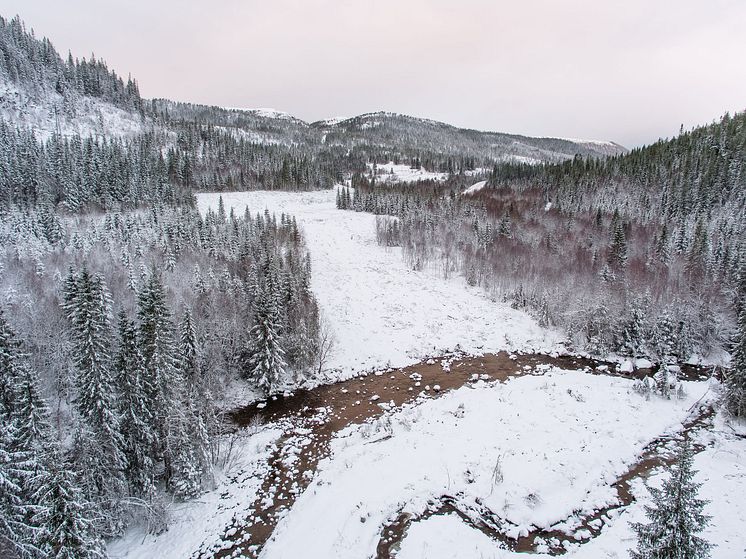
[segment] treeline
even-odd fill
[[[65,62],[47,38],[37,39],[32,32],[28,32],[19,17],[8,20],[0,16],[0,73],[8,77],[12,82],[23,85],[27,90],[35,94],[46,94],[52,91],[62,96],[64,109],[73,117],[77,99],[83,96],[93,97],[110,103],[125,110],[142,112],[143,106],[137,83],[129,77],[126,82],[112,70],[109,70],[105,62],[97,59],[92,55],[90,59],[74,59],[70,54]]]
[[[611,352],[660,360],[686,360],[694,353],[705,354],[730,349],[736,325],[736,288],[739,271],[746,265],[744,186],[744,114],[672,139],[607,161],[579,161],[533,169],[512,165],[496,167],[492,174],[492,186],[475,195],[460,196],[455,188],[434,183],[425,188],[402,185],[385,187],[359,179],[339,194],[338,207],[394,216],[378,220],[378,237],[381,244],[401,246],[408,263],[415,269],[434,268],[444,275],[461,274],[469,284],[483,286],[495,296],[534,313],[543,325],[560,327],[570,335],[578,347],[602,354]]]
[[[63,218],[45,209],[5,212],[0,227],[0,289],[4,294],[4,313],[0,325],[0,371],[3,423],[0,474],[5,489],[0,492],[0,549],[6,557],[44,557],[63,552],[76,557],[100,557],[102,539],[118,535],[131,522],[147,521],[153,531],[164,529],[163,490],[183,499],[211,487],[213,466],[226,458],[220,444],[223,429],[220,406],[226,390],[243,378],[261,395],[295,388],[317,370],[321,344],[317,305],[309,289],[310,263],[295,221],[287,216],[226,212],[221,202],[217,210],[202,217],[191,207],[155,206],[146,211]]]
[[[600,159],[578,157],[557,165],[500,165],[493,169],[490,184],[492,188],[517,190],[540,187],[548,201],[553,201],[569,212],[601,210],[611,212],[617,210],[625,217],[637,221],[692,220],[702,216],[708,219],[724,216],[742,216],[746,205],[746,111],[734,115],[726,114],[719,121],[687,131],[670,140],[661,140],[651,145],[634,149],[627,154]]]
[[[172,203],[189,203],[192,189],[213,190],[280,189],[289,190],[307,190],[330,186],[335,178],[333,166],[298,151],[253,143],[236,137],[230,132],[210,126],[188,125],[179,130],[174,144],[169,134],[153,131],[128,139],[114,139],[53,135],[42,143],[32,132],[13,127],[0,119],[0,205],[4,206],[45,204],[72,212],[100,209],[112,210],[133,209],[159,202]]]

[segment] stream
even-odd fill
[[[229,414],[229,420],[238,428],[262,422],[280,426],[284,432],[269,460],[269,473],[263,480],[255,501],[241,524],[226,527],[221,544],[199,550],[193,555],[194,559],[237,557],[258,557],[277,524],[311,482],[321,460],[330,454],[330,442],[335,434],[348,426],[363,423],[420,398],[433,398],[478,380],[504,382],[511,378],[531,374],[543,374],[546,366],[585,371],[589,373],[638,378],[651,374],[650,370],[640,369],[631,374],[617,372],[615,364],[577,356],[556,356],[500,352],[481,356],[448,355],[402,368],[376,372],[310,390],[300,390],[289,396],[281,396],[235,410]],[[378,559],[394,558],[410,524],[437,514],[456,513],[466,522],[516,551],[535,552],[539,544],[548,545],[552,554],[564,552],[564,541],[576,541],[560,529],[538,530],[515,541],[502,535],[500,518],[477,503],[464,504],[455,496],[442,496],[418,516],[396,515],[381,527],[381,537],[375,553]],[[670,438],[661,438],[648,445],[634,466],[614,484],[619,496],[619,504],[575,520],[578,533],[597,536],[611,512],[632,502],[630,483],[671,460],[667,449]],[[704,380],[710,372],[699,367],[681,365],[681,380]],[[684,427],[684,431],[702,427],[711,416],[708,408],[702,410]]]

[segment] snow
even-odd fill
[[[464,190],[462,194],[466,195],[467,194],[472,194],[480,191],[486,186],[487,182],[485,179],[484,181],[480,181],[472,185]]]
[[[498,550],[494,541],[486,535],[462,522],[460,518],[454,514],[439,516],[434,516],[424,521],[415,523],[409,530],[400,550],[396,555],[397,559],[461,559],[465,558],[502,559],[507,557],[504,550]]]
[[[629,468],[646,444],[660,434],[678,429],[692,406],[708,389],[707,383],[686,383],[687,395],[683,400],[645,399],[634,393],[629,379],[553,369],[542,376],[523,376],[502,384],[485,384],[462,388],[437,399],[428,399],[365,425],[346,428],[332,442],[332,456],[321,462],[315,480],[280,523],[261,556],[265,559],[300,557],[369,557],[374,553],[382,524],[402,512],[420,514],[430,501],[445,495],[459,495],[460,502],[475,504],[477,499],[509,523],[508,534],[518,535],[534,527],[551,527],[581,511],[588,511],[615,503],[617,495],[609,485]],[[500,459],[503,482],[494,482],[494,469]],[[416,534],[411,548],[421,548],[422,538]]]
[[[240,524],[248,513],[248,509],[255,498],[267,469],[267,461],[274,447],[274,443],[284,431],[276,428],[268,428],[255,432],[246,429],[241,433],[233,451],[234,459],[222,473],[215,489],[194,500],[171,503],[168,508],[170,523],[167,531],[159,535],[151,535],[141,526],[136,526],[127,531],[124,536],[110,542],[106,551],[111,559],[151,559],[155,557],[181,559],[188,557],[203,544],[207,547],[218,542],[223,531],[235,518]]]
[[[375,216],[364,213],[336,210],[334,190],[303,193],[255,191],[240,193],[222,193],[226,211],[233,207],[240,216],[247,204],[252,213],[268,211],[293,214],[302,228],[312,261],[312,288],[325,318],[330,324],[336,338],[335,350],[327,366],[332,378],[348,377],[356,371],[365,371],[385,365],[404,366],[460,346],[466,352],[493,352],[505,349],[527,349],[550,348],[560,339],[558,334],[541,329],[526,313],[512,309],[506,304],[493,301],[479,288],[468,286],[459,276],[445,280],[437,271],[412,271],[404,262],[400,248],[386,248],[378,245],[375,238]],[[217,208],[220,193],[197,193],[198,208],[204,213],[208,207]]]
[[[411,168],[410,165],[402,164],[396,164],[392,162],[376,165],[376,180],[388,183],[401,182],[415,182],[427,180],[442,181],[448,179],[448,173],[434,172],[427,171],[423,168],[417,169]],[[369,175],[373,176],[373,164],[368,163]]]
[[[272,108],[247,108],[227,107],[226,109],[235,111],[252,113],[260,117],[284,120],[300,120],[286,112],[277,110]]]
[[[18,125],[30,128],[39,140],[46,140],[52,136],[58,128],[63,137],[78,134],[82,136],[131,137],[142,133],[148,123],[139,114],[129,112],[97,99],[83,96],[75,103],[75,118],[64,117],[63,97],[54,91],[32,95],[0,75],[0,118]],[[55,113],[61,116],[55,119]]]

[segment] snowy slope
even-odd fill
[[[411,271],[404,263],[399,248],[383,248],[375,240],[375,215],[337,210],[335,206],[335,192],[331,190],[310,193],[267,192],[222,193],[226,209],[233,207],[240,214],[248,204],[250,212],[284,212],[294,215],[303,230],[312,261],[312,289],[326,318],[331,324],[337,339],[336,349],[329,367],[339,369],[334,376],[347,377],[354,371],[365,370],[386,365],[401,366],[418,361],[424,356],[455,348],[458,343],[466,351],[495,351],[508,348],[551,348],[559,337],[540,328],[527,314],[490,300],[480,289],[470,287],[457,276],[446,281],[437,273]],[[219,193],[197,194],[198,206],[203,213],[209,207],[217,208]]]
[[[480,191],[486,186],[487,182],[488,181],[480,181],[476,183],[465,189],[462,193],[463,194],[473,194]]]
[[[77,134],[83,136],[129,137],[142,133],[150,124],[137,113],[129,112],[97,99],[86,97],[80,97],[72,108],[65,108],[62,96],[53,91],[31,94],[21,87],[17,86],[0,75],[0,118],[19,126],[32,129],[38,138],[43,140],[49,138],[58,129],[65,137]],[[72,109],[74,116],[66,116]]]

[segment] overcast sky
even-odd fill
[[[746,0],[725,0],[381,0],[0,0],[0,13],[7,18],[18,13],[39,36],[48,36],[64,57],[68,50],[80,57],[95,53],[121,74],[137,78],[142,95],[232,107],[273,107],[308,121],[385,110],[431,118],[466,127],[534,135],[614,140],[630,147],[675,134],[679,128],[709,122],[726,112],[746,109]]]

